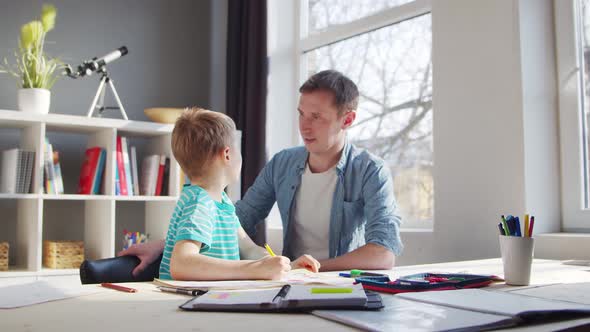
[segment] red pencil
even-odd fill
[[[534,221],[534,216],[531,216],[529,230],[529,237],[532,237],[533,233]]]
[[[101,283],[101,286],[106,288],[110,288],[116,290],[124,292],[134,293],[138,291],[137,289],[127,287],[110,283]]]

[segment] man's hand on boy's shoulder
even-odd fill
[[[294,270],[295,269],[303,268],[315,273],[319,272],[319,271],[321,264],[314,258],[310,255],[305,254],[301,256],[292,262],[291,261],[291,266]]]

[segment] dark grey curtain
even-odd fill
[[[227,113],[235,122],[238,130],[242,130],[242,152],[243,158],[241,191],[243,195],[250,186],[251,186],[266,162],[265,141],[267,80],[267,0],[229,0],[228,5],[227,68],[227,92],[226,97]],[[265,240],[265,221],[258,225],[256,234],[249,234],[258,245],[263,244]]]

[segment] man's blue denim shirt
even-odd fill
[[[336,166],[338,178],[334,194],[329,229],[329,257],[333,258],[347,253],[367,243],[379,244],[399,256],[403,248],[399,233],[401,219],[397,212],[393,189],[393,181],[388,167],[382,160],[366,151],[355,147],[347,141],[340,159]],[[292,211],[293,203],[308,157],[308,152],[303,146],[280,151],[267,163],[252,185],[247,191],[243,199],[236,203],[236,212],[241,224],[248,234],[254,234],[256,225],[267,217],[276,200],[278,205],[283,225],[284,255],[293,259],[290,250],[290,224],[294,212]]]

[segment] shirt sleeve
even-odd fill
[[[365,181],[363,188],[363,195],[365,199],[364,213],[367,220],[365,228],[365,239],[366,243],[373,243],[384,247],[391,251],[397,256],[401,254],[403,247],[400,236],[400,230],[401,218],[398,214],[393,188],[393,180],[389,170],[382,163],[378,163],[366,174]]]
[[[214,225],[212,213],[205,203],[197,200],[189,203],[183,208],[183,214],[184,218],[179,223],[177,228],[175,242],[186,240],[197,241],[202,243],[201,252],[208,251],[211,244],[213,228]]]
[[[273,168],[276,162],[276,155],[267,163],[256,179],[254,183],[247,191],[242,200],[236,202],[236,213],[242,226],[249,236],[253,236],[256,232],[255,228],[257,224],[264,220],[268,215],[276,200],[273,182]]]

